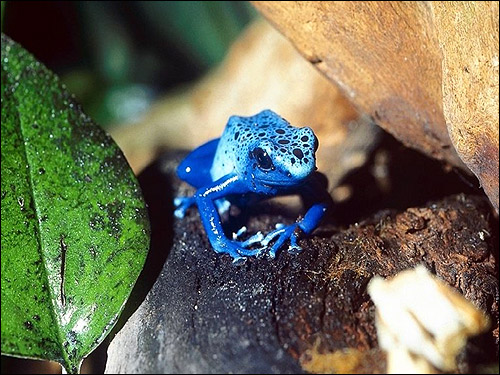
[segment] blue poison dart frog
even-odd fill
[[[175,217],[183,218],[187,209],[196,203],[209,240],[215,252],[229,254],[233,259],[233,263],[240,264],[250,256],[258,256],[266,253],[273,258],[286,241],[291,241],[288,250],[291,254],[301,252],[301,247],[297,243],[297,238],[301,233],[310,234],[318,225],[332,201],[324,185],[320,183],[319,173],[315,172],[315,152],[318,146],[318,139],[309,127],[299,128],[291,126],[287,121],[271,110],[265,110],[251,117],[231,116],[221,137],[203,144],[190,153],[178,166],[177,173],[180,178],[197,188],[194,196],[174,198]],[[300,194],[305,202],[314,202],[304,216],[291,225],[276,224],[276,229],[265,236],[260,232],[245,241],[236,240],[247,228],[241,228],[231,239],[225,236],[222,226],[220,214],[228,210],[232,203],[240,207],[258,199],[291,194]]]

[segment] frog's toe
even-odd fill
[[[248,257],[256,256],[260,256],[266,249],[265,247],[254,249],[248,249],[243,247],[243,242],[236,241],[227,239],[228,240],[222,240],[216,241],[213,247],[215,252],[220,253],[226,254],[230,255],[233,259],[233,264],[237,265],[241,264],[246,261]]]
[[[236,266],[243,265],[245,262],[246,264],[247,257],[233,257],[232,264]]]
[[[219,215],[223,215],[230,210],[231,204],[227,199],[221,198],[215,201],[216,206],[219,213]]]
[[[184,218],[188,208],[190,206],[182,205],[178,207],[174,210],[174,216],[179,219],[180,219]]]
[[[271,242],[277,237],[284,233],[285,229],[284,229],[280,227],[281,228],[279,228],[268,233],[265,237],[261,242],[262,245],[267,246]]]
[[[261,248],[253,249],[240,248],[237,250],[239,254],[240,254],[247,257],[254,256],[258,257],[262,255],[266,250],[266,247],[259,247]],[[244,244],[243,242],[242,245]]]
[[[261,231],[258,232],[240,244],[245,248],[257,243],[261,244],[264,239],[265,238]]]
[[[299,254],[303,250],[300,246],[296,245],[290,245],[288,249],[288,253],[295,255]]]
[[[174,216],[179,219],[180,219],[184,218],[186,210],[182,207],[178,207],[174,212]]]
[[[260,231],[253,235],[245,241],[240,242],[236,241],[242,234],[246,233],[247,229],[244,225],[237,232],[232,234],[232,238],[234,242],[238,244],[241,247],[245,249],[239,250],[240,254],[244,252],[246,256],[259,256],[266,249],[266,245],[260,248],[255,250],[247,250],[247,248],[255,244],[261,244],[265,237]]]
[[[276,254],[284,243],[288,238],[286,235],[286,232],[285,234],[281,234],[276,241],[272,246],[268,253],[269,256],[274,259],[276,256]]]
[[[175,197],[173,203],[175,208],[174,213],[175,217],[180,219],[184,218],[186,212],[189,207],[193,205],[195,201],[193,197]]]
[[[290,239],[290,244],[288,248],[288,252],[292,254],[298,254],[302,249],[297,243],[297,235],[296,230],[298,226],[297,224],[293,224],[288,226],[280,225],[276,225],[277,229],[269,233],[261,243],[266,246],[272,241],[276,239],[276,240],[272,245],[268,253],[268,257],[275,258],[277,253],[281,248],[286,241]]]
[[[294,232],[290,235],[290,244],[288,250],[289,253],[295,255],[299,254],[302,250],[302,249],[297,243],[297,235],[294,230]]]
[[[240,229],[235,232],[233,232],[232,237],[233,240],[237,240],[242,234],[246,233],[247,229],[246,226],[242,226]]]

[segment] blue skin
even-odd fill
[[[297,244],[297,238],[301,233],[310,234],[319,224],[327,208],[331,203],[331,197],[316,179],[315,153],[319,142],[310,128],[296,128],[271,110],[265,110],[251,117],[231,116],[221,137],[206,143],[192,151],[178,166],[177,173],[180,178],[198,189],[192,197],[178,197],[173,201],[176,208],[174,213],[177,218],[183,218],[187,209],[192,205],[197,204],[206,233],[215,252],[229,254],[233,259],[233,263],[239,264],[245,261],[247,257],[260,255],[268,251],[268,255],[273,258],[284,243],[290,240],[289,253],[299,253],[302,249]],[[304,199],[317,200],[308,210],[303,218],[288,226],[278,224],[277,229],[264,236],[259,232],[244,242],[227,238],[224,233],[219,213],[228,210],[231,203],[241,205],[255,197],[261,198],[300,193]],[[262,245],[256,249],[249,248],[256,243]],[[242,228],[238,233],[243,232],[246,228]],[[267,246],[275,241],[269,249]]]

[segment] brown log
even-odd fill
[[[173,176],[180,157],[166,154],[142,173],[140,179],[152,224],[152,237],[150,255],[136,292],[142,290],[148,296],[134,294],[130,300],[141,304],[130,318],[114,338],[108,350],[107,373],[302,373],[385,373],[385,358],[378,345],[375,324],[375,307],[367,292],[367,284],[376,274],[386,278],[421,264],[490,316],[492,328],[482,336],[471,341],[458,360],[458,373],[478,373],[498,359],[498,269],[495,256],[498,252],[497,222],[490,214],[491,210],[485,197],[459,194],[402,210],[384,210],[376,212],[354,224],[342,229],[326,222],[310,236],[298,240],[304,251],[294,256],[283,249],[275,259],[251,258],[243,266],[234,266],[229,256],[215,253],[209,243],[197,209],[191,209],[184,219],[172,221],[171,196],[185,195],[191,188]],[[245,209],[248,220],[233,215],[224,223],[230,234],[244,224],[248,226],[248,234],[272,230],[276,222],[291,223],[297,217],[275,202],[263,202]],[[392,160],[402,159],[405,155],[395,154]],[[343,214],[336,207],[336,217]]]

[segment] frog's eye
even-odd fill
[[[271,158],[270,157],[267,152],[260,148],[256,148],[252,151],[252,155],[256,160],[258,168],[265,171],[273,170],[275,168]]]
[[[314,151],[316,152],[319,146],[319,141],[317,137],[316,136],[315,134],[314,136]]]

